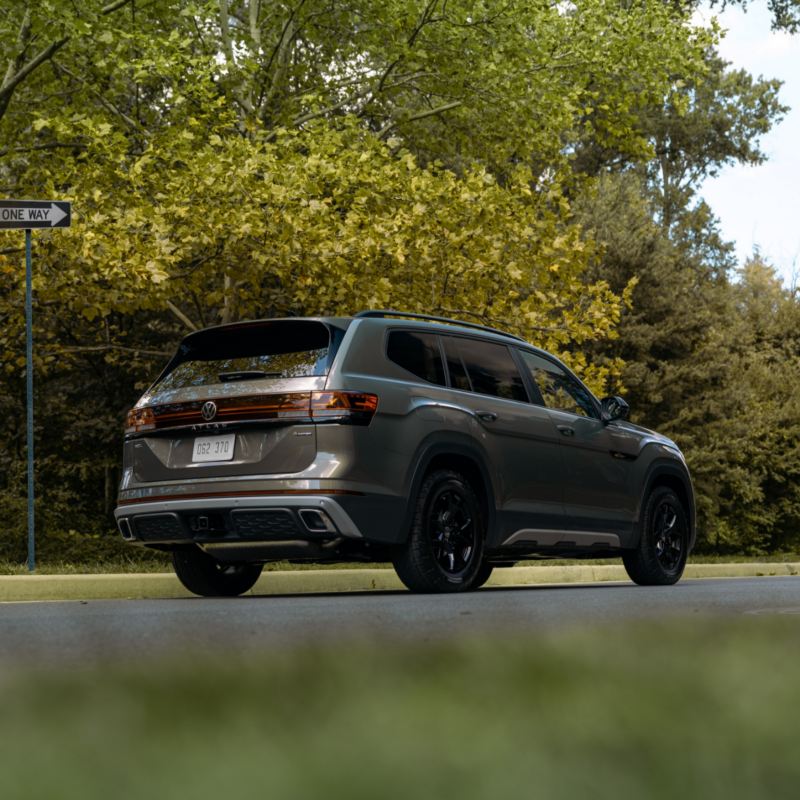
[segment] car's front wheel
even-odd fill
[[[481,567],[485,538],[479,503],[473,488],[463,475],[451,470],[438,470],[431,473],[424,481],[417,496],[413,521],[407,545],[394,559],[394,568],[402,581],[411,591],[431,593],[457,592],[470,589]]]
[[[173,551],[172,557],[174,569],[178,578],[185,588],[197,595],[208,597],[233,597],[244,593],[254,586],[262,571],[263,564],[226,564],[218,561],[200,549],[192,548]]]
[[[485,561],[484,561],[472,581],[469,588],[475,590],[485,585],[491,576],[494,570],[493,565]]]
[[[630,579],[641,585],[670,585],[676,583],[682,575],[688,554],[689,524],[685,509],[675,492],[666,487],[657,487],[647,498],[642,519],[642,529],[638,548],[623,554],[623,562]]]

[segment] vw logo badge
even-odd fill
[[[201,411],[202,416],[205,421],[209,421],[213,420],[217,413],[217,409],[216,404],[212,401],[208,401],[203,404]]]

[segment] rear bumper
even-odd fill
[[[176,545],[194,543],[208,548],[238,544],[341,541],[363,539],[363,534],[351,517],[333,497],[313,494],[293,495],[279,495],[267,496],[212,497],[162,500],[120,504],[114,513],[120,533],[126,541],[150,545]]]

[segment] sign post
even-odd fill
[[[28,537],[27,541],[28,553],[27,565],[30,572],[35,571],[35,533],[34,510],[34,435],[33,402],[32,311],[32,231],[28,227],[25,231],[26,272],[26,293],[25,302],[26,324],[26,395],[27,417],[27,497],[28,501],[27,516]]]
[[[0,201],[0,229],[25,229],[26,286],[25,303],[26,325],[26,384],[27,406],[27,521],[28,535],[27,544],[28,554],[27,567],[32,573],[35,569],[34,461],[33,369],[32,347],[33,343],[32,326],[32,228],[43,228],[68,227],[71,222],[71,204],[67,202],[53,201],[11,201]]]

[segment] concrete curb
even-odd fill
[[[171,573],[139,574],[45,575],[0,576],[0,602],[23,601],[124,599],[159,599],[192,597]],[[249,595],[281,595],[404,590],[402,585],[392,569],[321,569],[317,570],[280,571],[265,572]],[[487,587],[510,587],[534,585],[629,581],[622,565],[578,565],[556,566],[541,565],[496,569]],[[800,562],[781,563],[696,564],[687,566],[684,578],[722,578],[800,575]]]

